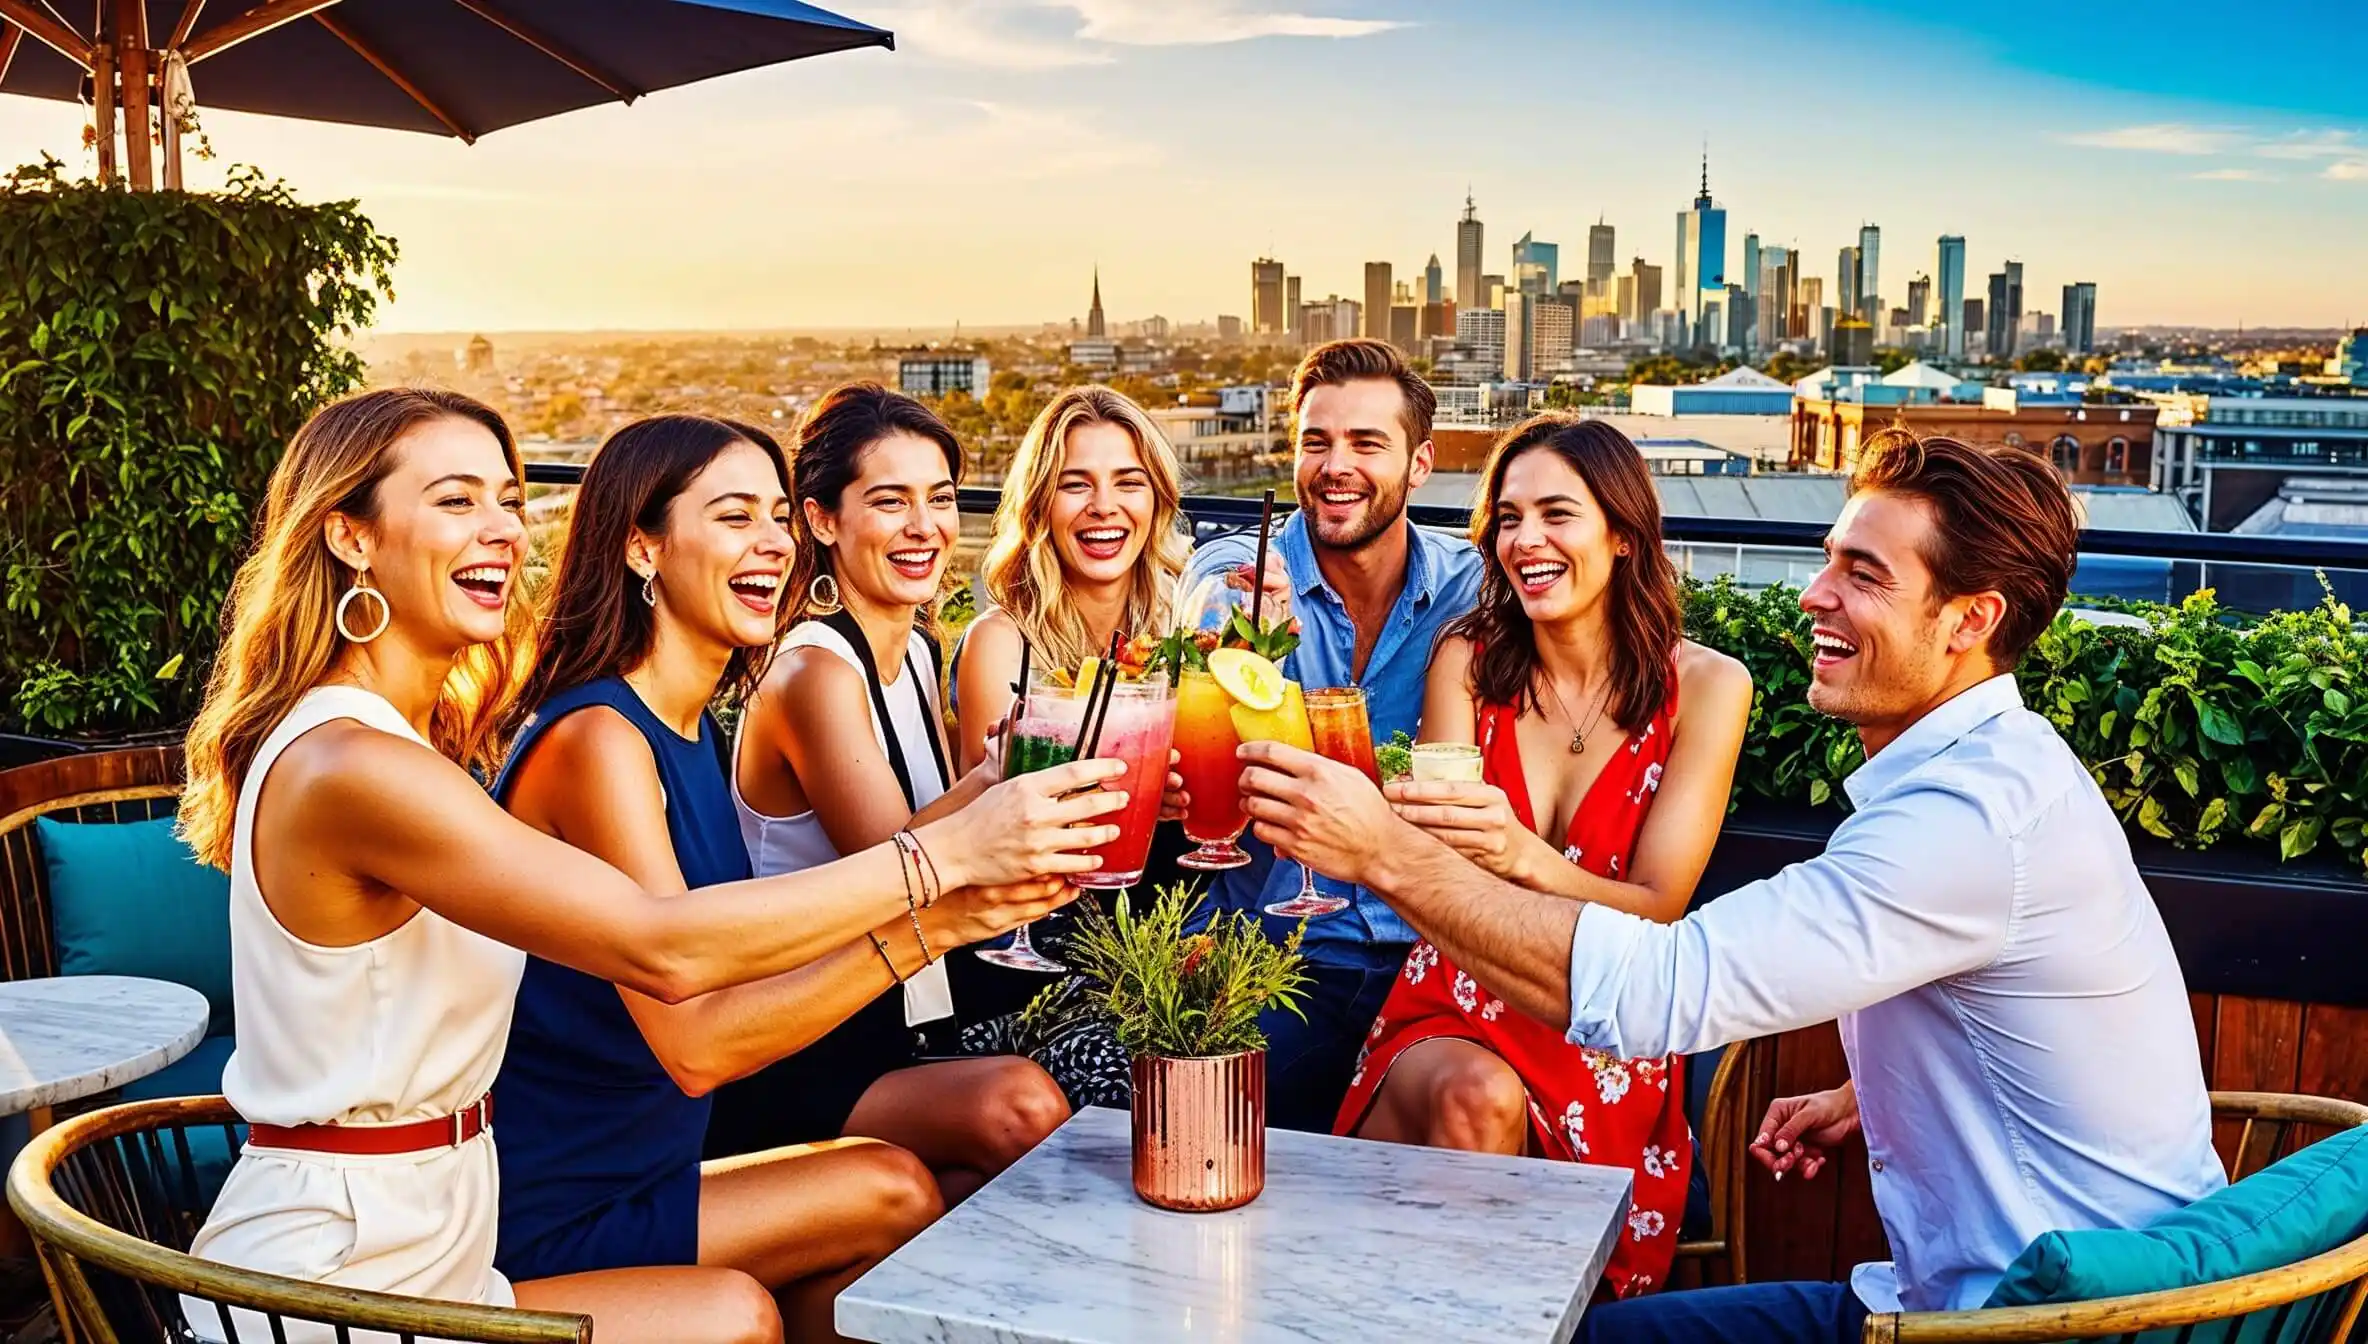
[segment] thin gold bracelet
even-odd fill
[[[900,986],[904,983],[905,978],[896,966],[885,941],[876,934],[867,931],[867,935],[895,983]]]

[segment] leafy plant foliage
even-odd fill
[[[1086,915],[1064,948],[1113,1019],[1119,1041],[1131,1054],[1204,1059],[1263,1048],[1266,1041],[1256,1022],[1261,1010],[1278,1005],[1299,1013],[1306,980],[1300,950],[1302,930],[1296,928],[1280,946],[1266,937],[1257,918],[1244,910],[1221,912],[1199,933],[1185,932],[1204,899],[1193,884],[1183,883],[1160,889],[1148,909],[1137,915],[1121,900],[1114,916],[1098,907]]]
[[[2354,862],[2363,862],[2368,806],[2368,644],[2348,608],[2330,598],[2319,607],[2239,625],[2205,591],[2176,607],[2141,606],[2146,627],[2102,626],[2062,614],[2027,655],[2018,677],[2026,704],[2049,719],[2086,764],[2123,821],[2164,840],[2199,849],[2229,839],[2269,846],[2287,861],[2331,847]],[[1854,730],[1808,707],[1809,626],[1793,589],[1747,591],[1723,579],[1686,584],[1688,634],[1747,663],[1757,688],[1735,792],[1809,804],[1847,806],[1839,782],[1863,760]]]
[[[68,179],[55,158],[14,171],[0,187],[0,670],[0,726],[46,732],[118,732],[180,724],[192,711],[218,640],[218,610],[250,531],[250,511],[287,440],[314,408],[361,385],[365,365],[341,340],[367,324],[389,283],[397,248],[348,202],[310,207],[251,169],[237,170],[223,194],[141,193]]]

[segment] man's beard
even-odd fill
[[[1361,550],[1375,543],[1403,516],[1409,491],[1408,481],[1402,478],[1395,485],[1376,481],[1359,517],[1338,527],[1321,521],[1320,496],[1324,486],[1319,482],[1316,492],[1318,506],[1311,514],[1310,536],[1318,543],[1334,550],[1349,551]]]

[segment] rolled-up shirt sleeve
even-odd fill
[[[1822,855],[1719,897],[1675,924],[1661,924],[1603,905],[1587,905],[1577,921],[1571,952],[1569,1041],[1635,1059],[1687,1053],[1824,1022],[1923,985],[1988,964],[2004,946],[2022,857],[2015,838],[2002,834],[1977,802],[1945,788],[1904,789],[1847,818]]]

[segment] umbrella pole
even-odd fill
[[[145,0],[114,0],[121,108],[126,153],[125,160],[131,190],[145,192],[153,189],[151,124],[150,57]]]
[[[92,69],[97,177],[101,185],[112,184],[116,175],[115,139],[117,119],[116,115],[115,62],[112,47],[102,44],[92,54]]]

